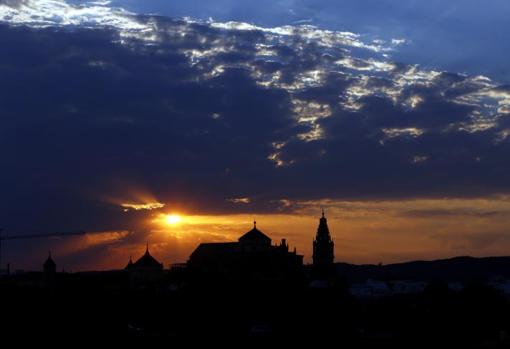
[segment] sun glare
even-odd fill
[[[179,224],[177,223],[181,222],[181,216],[176,214],[170,214],[165,216],[165,220],[167,224],[172,225]]]

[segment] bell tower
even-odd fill
[[[313,242],[313,267],[312,269],[314,278],[322,279],[326,279],[334,274],[334,243],[331,237],[324,212],[322,209],[322,216],[320,219],[316,236]]]

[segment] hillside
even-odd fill
[[[356,282],[363,281],[367,279],[390,280],[406,280],[464,282],[482,281],[495,276],[510,277],[510,257],[488,257],[484,258],[466,257],[454,257],[456,258],[428,261],[415,261],[403,263],[383,265],[357,265],[345,263],[336,263],[336,270],[339,277],[345,278],[350,282]]]

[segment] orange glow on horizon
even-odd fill
[[[320,207],[324,207],[330,231],[334,240],[336,261],[361,264],[370,263],[388,263],[445,258],[461,255],[481,256],[509,255],[510,245],[508,230],[510,223],[510,197],[504,197],[468,199],[428,199],[381,201],[347,201],[321,200],[293,202],[295,208],[292,212],[256,213],[257,227],[271,238],[274,244],[285,238],[292,249],[296,247],[298,253],[305,256],[305,263],[311,262],[313,240],[319,223]],[[66,269],[81,270],[107,269],[123,267],[131,254],[134,258],[144,253],[146,241],[150,241],[151,253],[166,265],[185,262],[193,251],[202,243],[235,241],[253,227],[254,214],[197,214],[173,204],[173,210],[141,210],[136,217],[139,226],[129,230],[108,231],[64,240],[52,240],[51,248],[61,257],[92,251],[95,257],[88,260],[66,264]]]

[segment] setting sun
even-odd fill
[[[179,223],[180,221],[181,223],[181,216],[176,214],[168,214],[170,215],[166,215],[165,220],[167,224],[174,225]]]

